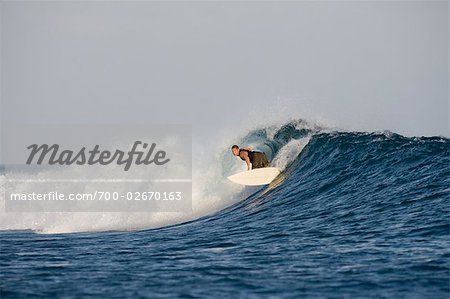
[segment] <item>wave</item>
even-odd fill
[[[218,150],[206,162],[193,159],[193,210],[189,213],[7,213],[0,211],[0,230],[32,230],[39,233],[63,233],[105,231],[125,231],[151,229],[175,225],[206,217],[226,217],[230,212],[251,210],[270,199],[278,206],[283,206],[283,210],[277,211],[282,215],[298,209],[298,215],[321,213],[328,213],[337,219],[345,219],[349,213],[357,214],[362,205],[369,206],[375,211],[386,208],[394,198],[393,193],[397,194],[395,204],[407,204],[412,201],[439,198],[448,194],[449,178],[449,139],[438,137],[409,138],[389,132],[377,133],[344,132],[334,131],[303,120],[295,120],[284,124],[267,126],[248,131],[238,138],[230,138],[226,144],[220,144]],[[225,179],[228,175],[245,169],[245,164],[230,154],[230,146],[235,143],[265,152],[273,165],[283,170],[285,179],[280,185],[267,192],[266,187],[259,190],[245,188],[231,183]],[[313,200],[318,205],[303,206]],[[366,211],[360,217],[369,217]],[[4,176],[1,181],[4,189]],[[4,197],[1,203],[4,207]],[[25,184],[22,189],[27,190]]]

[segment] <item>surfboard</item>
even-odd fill
[[[233,182],[239,184],[248,186],[252,186],[265,185],[269,184],[280,174],[280,170],[275,167],[267,167],[263,168],[260,168],[242,172],[229,176],[228,179]]]

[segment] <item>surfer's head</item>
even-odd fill
[[[234,156],[238,156],[239,154],[239,146],[237,145],[233,145],[231,148],[232,152]]]

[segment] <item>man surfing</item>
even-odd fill
[[[261,152],[253,151],[248,147],[243,147],[245,148],[240,149],[238,145],[233,145],[231,149],[234,156],[238,156],[239,157],[244,161],[246,162],[248,170],[267,167],[269,164],[269,162],[266,157],[265,153]]]

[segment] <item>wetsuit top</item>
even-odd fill
[[[248,155],[250,162],[251,163],[253,164],[254,153],[255,152],[251,151],[244,149],[240,149],[239,152],[239,157],[242,151],[246,151]],[[240,157],[244,162],[245,160],[245,159],[241,157]]]

